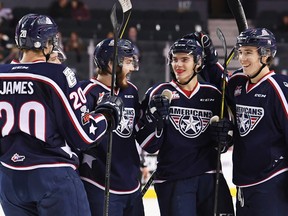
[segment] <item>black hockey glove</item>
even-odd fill
[[[215,48],[214,47],[211,39],[206,33],[202,32],[195,32],[194,34],[196,39],[201,45],[203,47],[205,56],[204,59],[204,64],[211,65],[216,64],[218,61],[218,54]]]
[[[210,120],[210,124],[209,129],[210,135],[213,141],[215,141],[216,145],[217,149],[220,144],[221,152],[221,153],[225,153],[229,148],[232,144],[232,140],[233,130],[234,125],[233,125],[232,121],[231,121],[226,118],[224,118],[220,120],[218,116],[213,116]]]
[[[154,95],[151,100],[149,104],[149,112],[152,114],[149,116],[152,116],[152,120],[155,121],[158,130],[160,130],[163,128],[164,122],[164,121],[168,121],[169,115],[169,110],[170,104],[169,100],[166,96],[162,95]]]
[[[106,93],[103,97],[100,103],[99,103],[95,109],[95,113],[100,113],[104,115],[108,123],[108,130],[112,130],[116,129],[121,120],[123,113],[123,106],[124,106],[123,102],[121,98],[116,96],[111,96],[110,94]]]

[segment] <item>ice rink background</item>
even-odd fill
[[[221,158],[224,176],[226,177],[226,179],[231,191],[232,191],[232,194],[235,198],[235,185],[233,185],[232,180],[232,150],[230,150],[226,153],[221,155]],[[145,216],[160,216],[159,207],[158,209],[158,204],[157,200],[153,194],[155,194],[153,190],[153,187],[151,187],[144,198]],[[0,205],[0,216],[5,216],[5,215],[2,210]]]

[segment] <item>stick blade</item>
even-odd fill
[[[123,13],[125,13],[130,10],[132,9],[132,4],[130,0],[118,0],[120,4],[123,11]]]
[[[226,40],[224,35],[220,28],[217,28],[216,32],[217,36],[223,44],[224,47],[226,47]]]
[[[224,69],[226,69],[227,65],[227,45],[225,37],[223,33],[220,28],[217,28],[216,32],[217,36],[221,42],[223,46],[224,54]]]
[[[116,11],[117,7],[116,3],[115,3],[112,8],[110,16],[110,18],[114,31],[116,28],[116,31],[119,25],[117,20],[117,16]]]

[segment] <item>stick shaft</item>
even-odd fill
[[[149,188],[152,184],[154,180],[155,174],[156,171],[154,171],[151,175],[149,179],[146,183],[145,185],[141,191],[142,198],[143,196],[144,198],[144,196],[148,190]]]
[[[112,136],[113,136],[112,132],[109,132],[108,144],[107,147],[106,162],[105,179],[105,190],[104,205],[104,209],[103,214],[104,216],[108,216],[109,214],[109,210],[110,192],[109,194],[110,186],[110,177],[111,167],[112,149]]]
[[[130,8],[130,12],[131,14],[131,10],[132,6],[130,0],[123,1],[126,3],[125,5],[122,0],[122,1],[118,1],[120,2],[123,13],[122,23],[120,25],[118,22],[116,12],[116,2],[113,6],[110,17],[113,27],[114,37],[114,41],[113,60],[112,73],[111,86],[111,90],[110,92],[111,96],[114,96],[115,85],[116,79],[116,70],[118,62],[118,45],[119,35],[124,22],[124,12],[126,12],[127,7],[126,7],[128,3],[128,8]],[[111,169],[113,138],[113,132],[109,131],[108,143],[107,147],[105,177],[105,188],[104,207],[103,216],[108,216],[109,214],[110,191],[110,179]],[[123,33],[130,17],[130,14],[129,15],[126,21],[125,20],[125,25],[122,31],[121,35],[123,35]],[[121,39],[122,36],[119,38]]]
[[[226,83],[227,69],[227,46],[225,37],[222,31],[218,28],[217,31],[217,35],[218,37],[221,41],[223,46],[224,54],[224,66],[223,64],[224,71],[222,81],[222,95],[221,102],[220,119],[223,119],[224,115],[225,101]],[[217,216],[218,210],[218,200],[220,179],[221,157],[221,143],[219,141],[218,145],[217,160],[216,174],[215,187],[214,209],[214,216]]]
[[[240,33],[245,30],[248,29],[248,25],[245,13],[242,5],[240,0],[227,0],[228,5],[230,10],[232,13],[234,17],[238,28],[238,32]],[[226,61],[226,65],[229,65],[230,61],[232,60],[234,56],[235,48],[233,48],[230,52]]]

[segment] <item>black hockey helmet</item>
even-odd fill
[[[40,50],[45,48],[47,42],[51,43],[54,47],[57,43],[57,39],[58,27],[52,18],[49,17],[45,15],[32,14],[32,13],[24,16],[20,19],[16,27],[15,33],[15,37],[16,45],[21,49],[40,49]]]
[[[171,64],[172,60],[173,54],[178,53],[187,53],[188,55],[192,55],[195,63],[197,64],[201,64],[202,66],[203,54],[203,49],[199,42],[196,40],[194,36],[192,36],[186,35],[186,36],[182,38],[177,40],[170,48],[168,55],[169,64]]]
[[[237,51],[241,46],[253,46],[259,48],[258,52],[260,56],[266,56],[274,58],[276,54],[277,50],[276,41],[274,34],[269,30],[265,28],[250,28],[240,33],[240,34],[237,38],[236,47]]]
[[[107,70],[108,65],[109,61],[112,61],[114,49],[114,39],[104,39],[104,40],[98,43],[94,51],[94,61],[97,67],[103,71]],[[123,61],[124,57],[135,57],[134,47],[132,43],[128,40],[124,39],[120,39],[117,44],[118,54],[117,65],[121,67],[123,66]],[[134,59],[134,67],[136,67],[136,59]],[[138,65],[138,60],[137,63]]]

